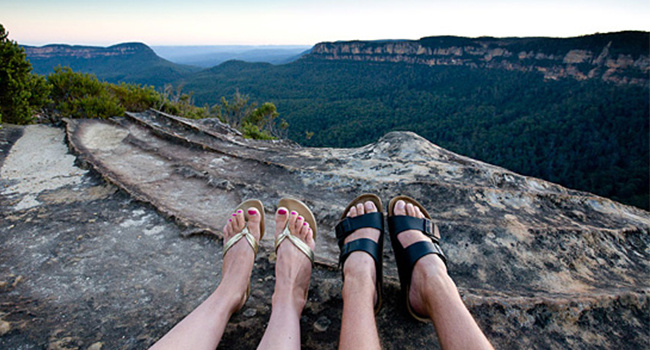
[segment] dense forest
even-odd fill
[[[213,103],[221,96],[229,96],[238,91],[254,99],[273,102],[290,126],[288,137],[306,146],[352,147],[374,142],[390,130],[411,130],[442,147],[467,156],[501,166],[523,174],[542,178],[572,188],[594,193],[643,208],[649,209],[649,119],[648,87],[620,86],[593,80],[581,81],[570,79],[547,81],[539,74],[490,69],[476,69],[461,67],[412,65],[399,63],[335,62],[307,58],[285,65],[255,64],[232,61],[198,73],[186,79],[185,89],[193,92],[197,104]]]

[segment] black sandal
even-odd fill
[[[423,322],[427,322],[432,321],[427,317],[416,314],[409,302],[409,294],[413,268],[419,259],[429,254],[435,254],[440,256],[443,262],[447,265],[446,258],[442,250],[439,245],[440,235],[437,226],[431,221],[431,217],[424,207],[415,200],[407,196],[399,196],[392,199],[389,203],[388,225],[391,242],[395,255],[399,276],[401,288],[407,309],[411,316],[417,320]],[[412,244],[405,248],[402,246],[397,237],[400,233],[408,230],[417,230],[421,232],[431,240],[429,241],[423,241]],[[405,215],[394,215],[394,209],[395,205],[400,199],[419,208],[425,217],[424,219],[417,218]]]
[[[381,201],[379,197],[373,194],[364,194],[351,201],[341,216],[341,220],[336,227],[336,235],[339,247],[341,251],[339,259],[339,266],[343,272],[343,266],[347,258],[352,252],[359,251],[363,251],[369,254],[375,260],[377,302],[375,306],[375,315],[379,312],[382,302],[382,295],[383,275],[382,271],[383,259],[384,224]],[[380,233],[378,242],[373,241],[372,239],[364,238],[357,239],[344,244],[345,239],[351,234],[357,230],[366,227],[378,229]],[[363,215],[354,217],[347,217],[346,214],[352,207],[360,203],[364,203],[369,200],[374,203],[378,211],[373,213],[367,213]]]

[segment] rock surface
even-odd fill
[[[305,349],[335,349],[340,329],[340,274],[334,268],[338,254],[332,230],[347,202],[362,192],[378,193],[385,201],[398,194],[412,195],[429,208],[442,233],[442,245],[449,258],[450,273],[472,313],[497,348],[636,349],[648,344],[649,297],[650,213],[583,192],[574,191],[537,179],[526,177],[446,151],[411,133],[390,133],[376,143],[357,149],[309,149],[285,142],[247,141],[222,129],[149,111],[113,121],[69,121],[67,133],[69,144],[80,161],[74,166],[63,144],[64,131],[47,127],[5,128],[0,132],[0,204],[3,208],[0,223],[0,348],[86,348],[100,344],[105,348],[146,348],[202,301],[219,282],[222,219],[244,198],[261,198],[267,209],[267,229],[273,229],[272,214],[280,197],[291,196],[304,200],[315,212],[319,227],[317,262],[308,303],[301,321]],[[222,342],[222,348],[255,348],[268,319],[273,283],[272,235],[266,234],[253,274],[253,293],[244,309],[233,317]],[[385,305],[377,319],[384,348],[438,347],[433,326],[416,323],[405,316],[398,301],[399,285],[389,242],[385,242]],[[50,177],[49,186],[32,186]],[[95,172],[77,168],[88,164]]]

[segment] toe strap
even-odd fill
[[[338,224],[335,229],[339,246],[342,250],[344,240],[352,233],[361,228],[366,228],[366,227],[378,229],[380,232],[384,232],[383,215],[381,212],[374,212],[354,217],[347,217]]]
[[[275,249],[276,253],[281,243],[286,239],[287,239],[303,253],[307,256],[313,265],[314,263],[314,254],[311,248],[303,241],[299,238],[291,234],[287,227],[276,239],[275,242]]]
[[[256,255],[260,246],[248,229],[247,225],[243,230],[235,235],[230,239],[226,243],[223,248],[223,256],[225,256],[229,249],[240,240],[243,238],[245,238],[253,250]]]
[[[389,231],[392,235],[396,236],[400,233],[407,230],[417,230],[423,232],[427,236],[437,243],[440,237],[435,235],[437,234],[434,223],[430,220],[426,218],[418,218],[410,216],[389,216],[388,219]]]
[[[442,250],[439,245],[439,234],[435,225],[430,219],[424,218],[417,218],[409,216],[389,216],[388,222],[390,237],[393,244],[395,254],[398,261],[404,264],[398,264],[398,266],[408,266],[409,274],[416,262],[425,255],[432,254],[439,255],[446,266],[446,258]],[[404,249],[398,241],[398,235],[407,230],[417,230],[421,232],[431,240],[425,241],[415,243]]]

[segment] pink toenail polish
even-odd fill
[[[229,222],[232,222],[232,219],[229,219]]]
[[[307,226],[308,224],[309,223],[305,222],[304,221],[303,226]]]
[[[234,213],[233,212],[232,216],[235,217],[238,215]]]
[[[282,215],[286,215],[287,213],[288,212],[284,209],[279,209],[278,212],[278,214]]]
[[[237,213],[241,213],[240,214],[244,212],[242,210],[238,210]]]
[[[298,213],[294,211],[293,212],[292,210],[291,215],[297,215]]]
[[[254,210],[248,210],[248,214],[251,215],[256,215],[256,211]]]

